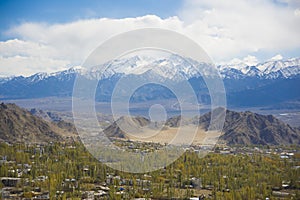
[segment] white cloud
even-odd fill
[[[54,48],[48,45],[43,44],[30,41],[25,41],[17,39],[12,39],[14,40],[9,40],[2,42],[0,42],[0,50],[1,56],[6,57],[11,57],[16,55],[27,56],[44,57],[42,56],[52,55],[56,52]]]
[[[105,18],[80,20],[69,23],[61,24],[31,23],[25,23],[11,28],[5,33],[11,38],[17,38],[17,39],[0,42],[0,74],[22,74],[26,75],[41,71],[53,71],[75,65],[80,65],[89,54],[94,49],[104,41],[116,34],[135,29],[149,27],[164,28],[176,31],[186,35],[200,44],[213,59],[217,62],[225,60],[229,60],[235,57],[242,57],[259,52],[282,52],[300,48],[300,42],[299,38],[300,32],[300,18],[298,15],[299,5],[296,0],[280,0],[282,4],[278,4],[271,0],[241,0],[237,1],[233,0],[224,1],[214,0],[186,0],[182,9],[178,14],[178,17],[172,17],[164,19],[154,15],[143,16],[134,18],[114,19]],[[239,61],[253,63],[258,62],[252,57],[248,57],[248,60],[241,59]]]
[[[283,56],[279,54],[276,55],[269,59],[271,61],[276,61],[284,59],[283,58]]]
[[[300,17],[300,9],[298,8],[294,10],[294,12],[295,16]]]
[[[186,0],[185,7],[180,14],[181,19],[192,26],[197,26],[198,30],[198,34],[206,36],[207,40],[198,40],[205,48],[216,60],[220,60],[228,58],[260,51],[275,51],[298,48],[300,47],[300,42],[299,38],[300,32],[300,18],[294,15],[295,5],[295,1],[286,1],[287,5],[277,4],[270,0],[241,0],[237,1],[233,0],[222,1],[216,0]],[[194,35],[195,38],[201,38],[198,36]]]
[[[182,22],[176,17],[171,17],[166,19],[162,19],[156,16],[150,15],[136,18],[112,19],[104,18],[98,19],[80,20],[75,22],[64,24],[54,24],[54,25],[35,23],[25,23],[12,28],[6,32],[6,34],[17,39],[0,42],[0,70],[0,74],[9,74],[13,75],[20,74],[27,75],[43,71],[52,72],[58,69],[63,69],[67,66],[79,65],[83,63],[85,58],[99,45],[104,41],[117,34],[138,28],[157,27],[166,28],[172,30],[180,30],[182,26]],[[42,65],[41,60],[48,61]],[[25,63],[22,64],[20,56]],[[58,63],[61,66],[57,67]],[[30,66],[29,61],[32,62]]]
[[[241,64],[241,63],[245,64],[249,66],[253,66],[259,63],[258,62],[258,61],[256,57],[254,56],[249,55],[247,56],[242,59],[240,59],[236,58],[230,61],[229,64]]]
[[[67,69],[65,67],[68,63],[68,61],[60,60],[54,60],[49,58],[33,57],[26,57],[17,55],[17,56],[8,57],[4,57],[0,56],[0,63],[1,65],[0,70],[1,76],[9,76],[13,75],[17,76],[21,75],[28,76],[38,72],[49,72],[58,71],[63,69]]]
[[[28,76],[34,73],[41,72],[51,72],[67,68],[67,66],[70,66],[70,61],[61,59],[55,55],[57,51],[51,46],[33,42],[29,41],[24,41],[15,39],[13,40],[9,40],[4,42],[0,42],[0,72],[1,76],[19,75],[23,75]]]
[[[217,65],[228,65],[234,68],[234,66],[238,66],[236,67],[243,66],[254,66],[258,64],[259,63],[258,59],[254,56],[250,55],[249,55],[245,56],[245,57],[241,59],[238,58],[234,58],[229,61],[217,63]]]
[[[104,41],[117,34],[127,31],[139,28],[154,27],[161,27],[178,30],[181,26],[181,22],[177,17],[172,17],[164,20],[156,16],[151,15],[135,18],[113,19],[104,18],[96,19],[82,20],[71,23],[63,24],[56,24],[52,25],[32,23],[26,23],[11,29],[6,33],[26,41],[30,41],[50,47],[56,50],[55,52],[51,52],[51,56],[65,58],[70,60],[73,62],[82,62],[83,60],[90,52]]]

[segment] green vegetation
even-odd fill
[[[81,143],[74,143],[70,144],[56,143],[45,145],[31,145],[19,144],[9,145],[1,142],[0,147],[0,177],[19,177],[21,181],[16,185],[17,189],[22,189],[24,197],[34,197],[34,188],[40,188],[41,192],[49,192],[51,199],[80,199],[86,195],[85,191],[93,191],[99,198],[108,199],[130,199],[138,197],[146,197],[154,199],[163,198],[167,199],[176,198],[185,199],[203,194],[210,199],[264,199],[268,197],[272,199],[280,198],[295,199],[300,199],[300,166],[300,157],[299,150],[286,150],[271,148],[254,152],[254,147],[249,148],[249,152],[245,153],[235,152],[237,153],[222,154],[220,150],[211,153],[200,159],[194,151],[188,151],[175,162],[166,168],[145,174],[131,174],[114,170],[101,163],[90,155],[85,149]],[[280,158],[280,152],[295,152],[287,158]],[[4,184],[0,182],[0,187],[4,189]]]

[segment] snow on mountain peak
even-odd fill
[[[185,79],[200,75],[199,69],[198,71],[196,67],[197,63],[188,61],[188,59],[184,59],[179,56],[175,55],[171,55],[167,57],[161,57],[157,58],[148,56],[135,56],[128,58],[117,59],[109,63],[99,66],[93,68],[88,71],[93,72],[93,76],[91,73],[85,75],[91,78],[92,77],[96,77],[99,79],[108,78],[116,74],[123,74],[127,75],[131,74],[138,75],[144,74],[148,72],[159,76],[166,79],[170,79],[179,81]],[[102,68],[106,66],[106,69]]]
[[[130,75],[128,74],[139,75],[149,73],[157,75],[162,78],[177,81],[185,80],[203,75],[211,75],[210,67],[206,64],[195,61],[188,58],[183,58],[177,55],[170,55],[166,57],[156,57],[136,55],[136,56],[117,59],[99,66],[94,67],[90,69],[86,69],[80,66],[77,66],[62,72],[53,73],[49,75],[44,73],[36,75],[36,79],[40,79],[49,76],[62,76],[62,74],[69,74],[71,73],[80,74],[90,79],[98,79],[109,78],[117,74]],[[254,65],[250,65],[256,63],[256,58],[249,56],[242,60],[235,59],[228,64],[218,66],[219,71],[223,77],[237,79],[247,77],[257,77],[269,79],[274,79],[279,77],[288,78],[300,74],[300,58],[295,58],[287,60],[277,60],[281,57],[277,55],[275,60],[267,61],[263,63]]]
[[[299,57],[298,59],[293,58],[295,59],[290,59],[285,61],[283,60],[268,61],[262,64],[260,64],[256,66],[259,70],[265,74],[268,74],[281,71],[283,72],[287,70],[289,68],[294,68],[299,70],[300,65],[300,61]],[[285,74],[288,75],[290,74]]]
[[[37,82],[46,78],[50,75],[49,74],[44,72],[40,72],[42,73],[37,73],[29,77],[30,78],[30,82]]]
[[[275,56],[270,60],[263,63],[258,64],[254,65],[248,65],[245,63],[239,63],[231,64],[233,63],[218,66],[219,70],[220,70],[224,77],[231,78],[233,76],[236,78],[240,77],[240,75],[248,76],[252,77],[255,76],[263,78],[273,79],[279,77],[288,78],[292,76],[300,74],[300,58],[295,58],[287,60],[282,60],[280,55],[276,55],[278,56]],[[238,77],[236,72],[237,72],[241,73]],[[229,71],[231,71],[231,75],[230,77]]]
[[[31,82],[38,82],[46,78],[54,77],[60,80],[75,78],[73,76],[79,74],[89,79],[97,79],[99,80],[109,78],[115,75],[142,75],[142,74],[154,76],[175,81],[180,81],[189,79],[193,77],[198,77],[202,75],[212,75],[211,67],[205,63],[201,63],[187,58],[183,58],[177,55],[170,55],[166,57],[160,57],[142,56],[138,56],[128,57],[124,57],[105,64],[88,69],[81,66],[76,66],[66,70],[49,74],[45,73],[37,73],[27,78]],[[246,60],[234,60],[228,64],[219,65],[218,68],[220,73],[224,78],[231,79],[242,79],[246,77],[256,77],[266,79],[285,78],[289,78],[300,74],[300,58],[294,58],[286,60],[279,59],[281,55],[278,55],[273,59],[260,64],[253,65],[249,65],[250,60],[255,61],[255,59],[249,57],[248,64],[244,62],[239,62]],[[1,78],[0,83],[2,84],[10,80],[6,78]]]

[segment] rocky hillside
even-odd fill
[[[12,143],[16,142],[35,143],[40,143],[52,141],[63,141],[67,137],[76,137],[76,134],[70,124],[66,125],[68,123],[62,122],[52,122],[46,121],[39,117],[33,115],[28,111],[19,107],[14,104],[8,104],[0,103],[0,140]]]
[[[42,111],[44,110],[39,110],[35,108],[34,108],[29,111],[29,112],[35,116],[39,117],[46,121],[51,122],[56,125],[60,128],[68,131],[69,132],[76,133],[77,131],[73,123],[63,120],[61,116],[59,114],[52,112],[46,111],[48,112]]]
[[[150,122],[150,120],[143,117],[132,117],[124,116],[120,118],[115,122],[104,130],[104,133],[109,137],[126,138],[126,134],[124,131],[124,129],[128,131],[126,131],[127,133],[130,129],[130,132],[138,132],[140,128],[145,126],[149,124]],[[123,128],[123,130],[119,127],[120,126]]]
[[[223,131],[224,133],[220,139],[225,140],[228,144],[233,145],[239,144],[246,145],[254,144],[269,145],[281,145],[300,144],[300,133],[299,129],[294,128],[271,115],[263,115],[247,111],[245,112],[238,112],[226,110],[226,116]],[[199,125],[206,129],[207,129],[209,124],[210,118],[210,112],[200,117],[199,121]]]
[[[245,145],[283,145],[300,144],[300,130],[292,127],[271,115],[262,115],[250,112],[241,112],[227,111],[223,130],[224,134],[219,138],[230,145],[238,145],[236,144]],[[166,121],[165,126],[166,128],[171,127],[177,127],[180,125],[196,124],[206,130],[208,129],[211,117],[211,113],[207,113],[199,118],[187,119],[183,119],[179,116],[172,117]],[[141,117],[137,117],[131,118],[127,117],[123,117],[118,120],[118,122],[122,123],[122,128],[124,123],[128,126],[132,126],[130,129],[138,131],[138,127],[142,127],[151,123],[148,119]],[[126,138],[126,133],[120,129],[117,122],[116,122],[103,131],[110,137],[115,137]],[[223,112],[215,112],[219,114]]]

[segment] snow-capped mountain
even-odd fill
[[[156,74],[166,79],[174,80],[178,81],[187,80],[194,77],[198,77],[202,75],[209,76],[213,73],[212,66],[211,64],[201,63],[195,61],[187,58],[184,59],[175,55],[171,55],[170,57],[157,59],[149,57],[142,57],[136,56],[126,59],[115,60],[107,67],[105,71],[100,71],[99,66],[91,69],[82,71],[81,74],[91,79],[95,78],[99,79],[108,78],[116,74],[122,74],[126,75],[131,74],[140,75],[149,72]],[[300,74],[300,58],[292,58],[294,59],[284,60],[270,61],[251,66],[242,63],[225,65],[216,66],[223,78],[234,79],[238,79],[250,77],[256,77],[264,79],[289,78]]]
[[[194,90],[201,103],[210,103],[210,96],[203,78],[205,76],[214,78],[215,74],[210,64],[200,63],[187,58],[184,59],[176,55],[157,58],[140,56],[118,59],[106,64],[88,69],[81,67],[74,67],[63,71],[52,73],[38,73],[28,77],[19,76],[6,78],[0,78],[0,99],[40,98],[53,96],[58,97],[71,97],[75,79],[79,76],[89,81],[98,81],[96,100],[101,101],[110,101],[111,96],[115,86],[121,77],[129,77],[133,80],[137,80],[147,78],[163,81],[167,81],[180,88],[183,81],[188,81]],[[233,65],[223,65],[215,67],[223,78],[228,103],[237,106],[248,106],[265,105],[300,99],[300,91],[298,87],[300,84],[300,58],[285,60],[269,61],[253,66],[241,63],[237,63]],[[137,101],[152,100],[174,98],[173,93],[161,87],[155,87],[152,85],[144,88],[134,95]]]
[[[0,85],[3,83],[7,82],[14,78],[16,76],[11,76],[9,77],[0,77]]]
[[[164,58],[157,58],[142,56],[137,56],[115,60],[112,62],[108,63],[88,69],[79,66],[73,67],[67,70],[51,73],[38,73],[28,77],[22,77],[29,82],[37,82],[54,77],[59,80],[71,79],[75,75],[80,75],[90,79],[96,79],[98,80],[111,78],[117,74],[122,75],[130,75],[128,74],[139,75],[150,73],[155,74],[163,78],[176,81],[188,80],[202,75],[209,76],[213,72],[211,64],[201,63],[195,61],[187,58],[183,59],[182,57],[176,55],[172,55]],[[262,79],[291,78],[300,74],[300,58],[292,58],[294,59],[285,60],[269,61],[252,66],[250,66],[244,63],[227,64],[217,66],[217,68],[222,77],[228,79],[243,79],[249,77],[256,77]],[[18,77],[0,78],[0,84],[10,81],[16,78],[20,79],[22,76]]]
[[[94,67],[90,69],[81,69],[80,75],[84,76],[90,79],[96,79],[100,80],[109,78],[117,74],[122,75],[139,75],[148,74],[157,75],[162,78],[171,80],[176,81],[180,81],[187,80],[193,77],[198,77],[202,74],[209,76],[212,73],[209,65],[204,63],[198,63],[190,59],[184,59],[176,55],[172,55],[164,58],[157,58],[142,56],[135,56],[130,58],[126,58],[115,60],[109,63]]]
[[[98,66],[91,69],[80,69],[76,71],[87,78],[100,80],[105,78],[109,78],[117,74],[130,75],[128,74],[141,75],[150,72],[166,79],[177,81],[187,80],[194,77],[198,77],[202,75],[208,76],[215,74],[211,64],[197,62],[187,58],[184,59],[176,55],[172,55],[168,57],[156,59],[152,57],[145,57],[135,56],[130,58],[115,60],[109,64],[107,63],[101,66]],[[216,66],[223,78],[234,79],[243,79],[249,77],[256,77],[262,79],[291,78],[300,74],[300,58],[292,58],[294,59],[285,60],[269,61],[252,66],[244,63],[240,63]],[[104,70],[98,70],[104,68],[104,65],[108,67]]]
[[[262,63],[258,64],[254,66],[250,66],[243,63],[234,64],[228,65],[221,65],[217,67],[220,71],[224,78],[232,78],[236,79],[248,77],[257,77],[265,79],[288,78],[299,75],[300,73],[300,58],[292,58],[294,59],[284,60],[269,61]]]

